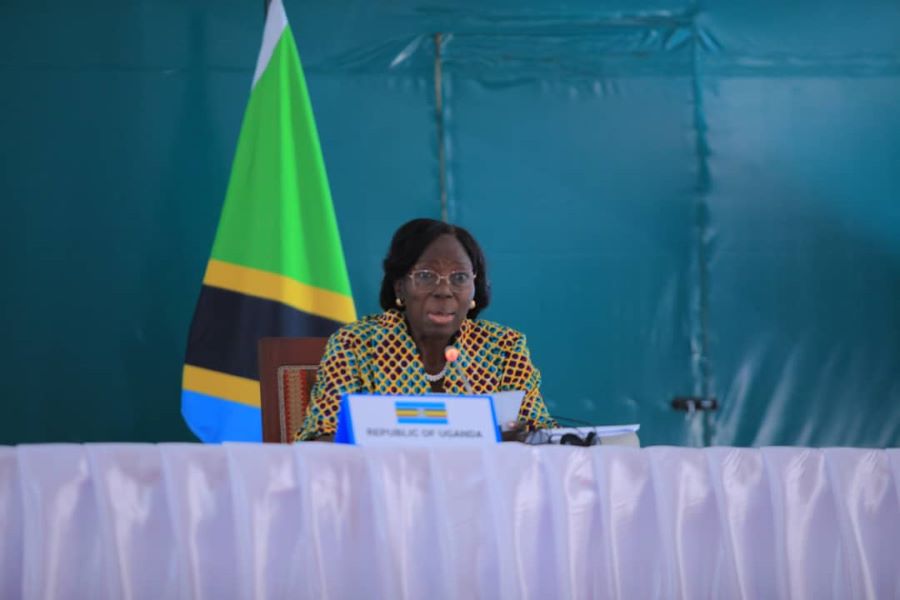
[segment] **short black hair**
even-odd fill
[[[380,305],[385,310],[396,308],[395,282],[406,276],[425,250],[434,240],[443,235],[450,235],[458,240],[471,260],[475,276],[475,308],[468,311],[467,316],[473,319],[490,304],[490,283],[488,279],[486,261],[480,246],[471,234],[464,228],[440,221],[426,218],[418,218],[403,224],[394,234],[387,254],[383,262],[384,275],[380,293]]]

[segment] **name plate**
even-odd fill
[[[494,444],[501,441],[491,396],[458,396],[437,394],[420,396],[392,396],[368,394],[345,394],[342,399],[335,442],[365,446],[396,446],[473,445]]]

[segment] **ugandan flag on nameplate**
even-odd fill
[[[447,412],[445,402],[400,401],[395,402],[395,412],[398,424],[407,424],[436,425],[447,424]]]
[[[257,341],[264,336],[326,336],[356,318],[346,267],[312,110],[296,47],[281,0],[272,0],[267,16],[263,39],[216,236],[190,330],[183,373],[182,413],[191,430],[204,442],[261,441],[260,403],[257,366]]]

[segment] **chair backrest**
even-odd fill
[[[292,443],[307,413],[312,389],[319,364],[328,338],[270,338],[260,338],[258,345],[258,359],[261,402],[263,441],[274,443]]]

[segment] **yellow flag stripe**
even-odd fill
[[[279,302],[303,312],[342,323],[349,323],[356,320],[356,311],[351,297],[305,284],[281,275],[210,258],[203,282],[206,285]]]
[[[236,402],[258,408],[261,406],[259,385],[256,380],[241,377],[190,365],[184,365],[183,374],[183,388],[195,392]]]

